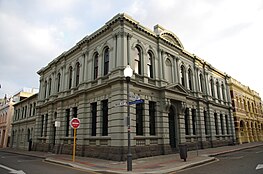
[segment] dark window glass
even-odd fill
[[[69,89],[71,89],[72,85],[72,80],[73,70],[71,66],[69,69]]]
[[[107,136],[108,134],[108,100],[103,100],[102,103],[102,136]]]
[[[205,128],[205,135],[208,135],[208,118],[207,111],[204,111],[204,122],[205,126],[204,124]]]
[[[224,125],[223,116],[224,115],[220,114],[220,118],[221,130],[223,136],[225,134]]]
[[[196,109],[192,109],[192,119],[193,131],[193,135],[196,135],[196,125],[197,127],[196,122]]]
[[[143,135],[143,105],[141,102],[140,104],[136,104],[136,135]]]
[[[149,116],[150,126],[149,124],[150,128],[150,135],[156,135],[156,129],[155,127],[156,121],[155,122],[156,118],[155,114],[156,116],[156,111],[155,106],[156,108],[156,102],[150,101],[149,104]]]
[[[44,130],[44,115],[42,115],[41,118],[41,138],[43,136]]]
[[[69,136],[69,132],[70,120],[70,109],[66,109],[66,125],[65,132],[66,130],[65,134],[67,138]]]
[[[192,79],[192,72],[190,68],[188,71],[188,75],[189,89],[192,90],[193,90],[192,84],[193,86]]]
[[[141,67],[142,53],[141,49],[137,46],[135,49],[135,60],[134,58],[135,62],[135,73],[139,74],[143,73],[141,71]]]
[[[181,66],[181,72],[180,70],[181,76],[181,82],[182,86],[186,87],[185,82],[185,70],[184,66]]]
[[[60,72],[57,76],[57,92],[61,91],[60,90],[61,80],[61,75]]]
[[[76,88],[79,84],[80,72],[80,64],[81,63],[77,62],[76,67]]]
[[[96,136],[96,131],[97,117],[97,103],[95,102],[96,103],[91,103],[91,108],[92,122],[92,130],[91,134],[92,136]]]
[[[94,79],[97,79],[98,75],[98,53],[95,53],[94,58]]]
[[[109,71],[109,48],[107,47],[104,52],[104,75],[107,75]]]
[[[185,113],[185,119],[184,117],[185,121],[185,134],[188,135],[190,134],[189,127],[189,108],[186,108]]]
[[[153,78],[153,54],[150,52],[148,52],[148,56],[147,69],[148,77]]]
[[[47,134],[48,122],[48,114],[46,114],[45,123],[44,135],[46,138]]]
[[[226,130],[227,134],[229,134],[229,130],[228,117],[229,116],[225,115],[225,120]]]
[[[214,113],[215,126],[216,134],[217,136],[219,133],[218,122],[217,113]]]

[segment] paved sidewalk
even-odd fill
[[[174,154],[143,158],[133,160],[133,172],[127,172],[127,166],[126,161],[122,162],[106,160],[85,157],[81,157],[77,156],[75,162],[72,162],[72,155],[55,154],[42,152],[30,151],[31,152],[25,151],[17,150],[9,148],[5,149],[1,149],[1,151],[5,151],[22,154],[40,157],[44,159],[49,162],[56,163],[73,167],[80,169],[98,172],[109,173],[134,173],[138,174],[142,173],[147,174],[153,174],[170,173],[176,171],[182,170],[182,169],[210,162],[216,160],[215,156],[221,154],[227,153],[244,149],[260,146],[263,148],[263,142],[256,142],[252,143],[248,143],[240,145],[230,146],[225,146],[216,148],[212,148],[204,149],[196,151],[188,151],[188,157],[185,163],[181,158],[179,154]]]

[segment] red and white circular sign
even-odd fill
[[[70,122],[70,126],[75,129],[79,128],[80,124],[80,120],[77,118],[73,118]]]

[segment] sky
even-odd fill
[[[13,95],[24,87],[35,88],[39,88],[39,78],[37,71],[46,65],[63,52],[68,50],[84,37],[91,34],[101,27],[114,16],[119,13],[126,13],[142,25],[152,30],[157,23],[166,29],[175,33],[182,43],[185,50],[203,59],[222,72],[226,72],[230,76],[259,93],[263,97],[262,61],[263,37],[263,0],[149,0],[22,0],[0,0],[0,98]]]

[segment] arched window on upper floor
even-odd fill
[[[48,97],[47,96],[47,81],[45,81],[44,84],[44,98]]]
[[[94,54],[94,78],[93,76],[94,80],[97,79],[98,75],[98,56],[99,56],[97,52]]]
[[[70,90],[72,88],[72,84],[73,76],[72,78],[73,74],[73,69],[71,65],[69,68],[69,79],[68,84],[69,82],[68,86]]]
[[[199,74],[200,88],[200,90],[203,94],[204,90],[204,82],[203,75],[201,74]]]
[[[225,90],[224,84],[221,84],[221,88],[223,101],[226,101]]]
[[[182,65],[181,64],[180,72],[181,78],[181,82],[182,86],[186,87],[185,74],[186,74],[185,69],[186,68]]]
[[[172,73],[172,64],[170,60],[170,59],[167,58],[165,62],[166,67],[165,70],[165,76],[167,81],[168,79],[168,82],[172,83],[172,76],[173,78]]]
[[[220,87],[218,80],[216,83],[217,94],[217,98],[220,100],[221,100]]]
[[[49,82],[48,87],[49,87],[48,92],[48,96],[52,95],[51,94],[51,88],[52,90],[51,86],[52,84],[52,80],[53,79],[49,78]]]
[[[210,93],[211,91],[211,96],[214,97],[215,97],[214,92],[214,83],[213,79],[210,79],[210,91],[211,89]]]
[[[250,112],[251,111],[250,106],[250,102],[249,101],[247,102],[248,106],[248,111]]]
[[[76,85],[75,83],[76,87],[79,85],[80,73],[80,64],[78,61],[76,64]]]
[[[193,88],[193,74],[191,69],[189,67],[188,72],[188,82],[189,88],[192,92]]]
[[[62,74],[58,73],[57,78],[57,92],[60,92],[61,80],[61,75]]]
[[[153,78],[153,53],[150,51],[148,51],[148,55],[147,53],[148,57],[147,64],[147,71],[148,77]]]
[[[135,49],[135,55],[134,59],[135,63],[135,73],[142,75],[140,74],[142,74],[141,67],[142,55],[142,51],[140,47],[138,46],[136,46]]]
[[[109,49],[107,46],[104,50],[104,55],[103,53],[104,57],[104,75],[107,75],[109,71]]]

